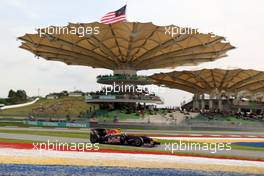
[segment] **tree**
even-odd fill
[[[7,104],[6,99],[4,99],[0,98],[0,104],[2,104],[6,105]]]
[[[26,91],[22,90],[18,90],[17,92],[11,89],[9,92],[7,101],[8,101],[9,104],[16,104],[25,102],[27,100],[27,96]]]
[[[25,101],[27,99],[27,95],[25,90],[19,90],[16,92],[16,96],[19,101]]]
[[[15,91],[11,89],[8,94],[8,98],[15,98],[16,96],[16,92]]]

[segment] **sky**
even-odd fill
[[[183,27],[187,27],[198,28],[200,32],[205,33],[212,32],[218,35],[224,36],[236,49],[228,52],[228,57],[212,62],[206,63],[193,67],[179,67],[174,70],[192,70],[204,68],[238,68],[264,70],[264,47],[263,43],[264,21],[264,0],[188,0],[184,1],[174,0],[79,0],[72,1],[58,0],[49,0],[41,1],[31,0],[0,0],[0,74],[1,78],[0,83],[0,97],[7,97],[8,92],[11,88],[15,90],[22,89],[26,90],[29,96],[35,96],[39,93],[43,96],[51,92],[58,92],[64,90],[72,91],[74,90],[91,91],[98,90],[99,86],[96,82],[96,76],[102,74],[109,74],[113,72],[105,69],[93,69],[89,67],[77,66],[68,66],[63,63],[47,61],[43,59],[37,59],[34,55],[17,47],[22,43],[16,38],[27,33],[35,33],[35,28],[46,27],[51,25],[60,26],[67,25],[68,22],[77,23],[77,22],[86,23],[97,21],[108,12],[118,9],[127,3],[127,17],[129,22],[152,22],[157,25],[167,25],[172,24]],[[158,94],[165,100],[165,106],[179,105],[184,100],[188,101],[193,95],[183,91],[171,89],[165,89]],[[166,69],[154,70],[140,71],[139,74],[148,75],[155,73],[173,71]]]

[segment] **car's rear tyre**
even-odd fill
[[[143,139],[140,137],[136,137],[138,138],[135,138],[131,144],[132,145],[137,147],[141,147],[144,143]]]
[[[125,137],[124,136],[120,136],[120,144],[123,145],[125,144]]]
[[[100,140],[97,135],[93,134],[91,134],[90,137],[90,142],[93,143],[99,143]]]

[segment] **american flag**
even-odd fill
[[[119,10],[107,13],[106,15],[102,17],[100,21],[102,22],[100,23],[107,24],[112,24],[118,22],[126,21],[126,5],[121,8]]]

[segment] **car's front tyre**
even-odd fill
[[[136,137],[136,139],[135,137],[131,143],[132,146],[141,147],[144,143],[143,139],[140,137]]]

